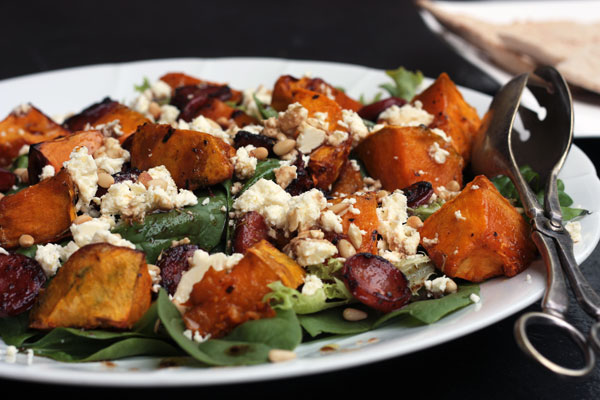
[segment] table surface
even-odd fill
[[[4,16],[0,29],[0,48],[3,54],[0,64],[0,79],[67,67],[100,63],[176,57],[260,56],[345,62],[383,69],[393,68],[402,65],[410,69],[421,69],[425,75],[434,77],[445,70],[457,84],[492,94],[499,88],[496,83],[464,60],[439,38],[427,30],[411,1],[371,1],[359,7],[349,1],[259,2],[228,1],[207,3],[171,0],[168,4],[142,1],[64,2],[1,2],[0,14]],[[571,399],[600,398],[600,367],[585,379],[569,380],[558,378],[526,358],[516,345],[513,335],[514,315],[487,328],[439,346],[382,362],[320,375],[249,384],[193,388],[193,393],[226,395],[244,392],[287,396],[292,393],[344,394],[387,387],[400,396],[409,391],[421,396],[449,398],[550,398]],[[57,391],[71,393],[91,390],[87,388],[40,385],[0,379],[2,389]],[[580,266],[594,288],[600,288],[600,247]],[[583,149],[598,168],[600,139],[579,139],[574,142]],[[591,324],[572,299],[567,318],[584,330]],[[553,343],[552,356],[563,357],[573,354],[563,337],[551,337]],[[163,390],[138,390],[141,395],[164,395]],[[192,392],[190,388],[167,390],[178,393]],[[104,395],[112,389],[95,388]],[[524,311],[539,310],[537,303]]]

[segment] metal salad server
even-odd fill
[[[580,306],[591,316],[600,321],[600,296],[591,287],[581,272],[574,257],[572,240],[562,224],[562,214],[558,199],[557,176],[564,163],[572,141],[573,119],[571,96],[567,85],[558,71],[551,67],[542,67],[535,70],[535,75],[523,74],[516,77],[506,84],[495,97],[482,122],[482,134],[475,139],[472,156],[472,165],[474,173],[482,173],[491,178],[500,174],[509,176],[517,189],[526,215],[530,218],[533,228],[532,237],[545,263],[547,270],[547,288],[541,303],[543,312],[527,312],[517,320],[514,330],[517,342],[523,351],[549,369],[557,374],[574,377],[584,376],[593,370],[596,361],[594,350],[600,353],[600,322],[594,322],[588,338],[564,318],[569,300],[564,276],[565,274]],[[585,364],[582,368],[570,368],[559,365],[548,359],[535,348],[529,339],[527,327],[533,324],[553,326],[568,334],[583,352]],[[544,207],[539,204],[534,193],[520,173],[517,160],[536,169],[545,185]],[[546,117],[540,122],[536,113],[519,106],[522,94],[527,85],[540,104],[546,108]],[[513,127],[518,110],[524,125],[531,132],[531,138],[526,142],[521,142]]]

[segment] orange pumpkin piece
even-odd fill
[[[90,329],[101,328],[131,328],[150,307],[152,282],[143,252],[124,247],[120,247],[105,243],[98,243],[85,246],[73,253],[53,278],[46,290],[42,293],[30,315],[30,327],[37,329],[49,329],[57,327],[66,327]]]
[[[465,101],[462,95],[456,86],[446,73],[441,73],[434,83],[413,99],[413,102],[418,100],[422,103],[425,110],[435,117],[429,128],[438,128],[442,130],[452,139],[452,143],[456,150],[467,162],[470,158],[470,154],[474,136],[478,131],[481,122],[476,110]]]
[[[88,153],[92,154],[102,146],[104,135],[99,131],[94,130],[90,131],[85,131],[73,134],[69,136],[39,143],[35,144],[30,147],[29,155],[28,174],[30,183],[35,183],[39,182],[39,176],[45,166],[49,165],[53,167],[55,171],[59,171],[62,167],[64,162],[69,160],[71,152],[77,147],[84,146],[88,149]]]
[[[343,91],[337,89],[320,78],[316,78],[302,77],[300,80],[289,75],[283,75],[276,81],[272,96],[272,107],[279,111],[284,111],[288,105],[294,103],[292,92],[298,89],[303,89],[323,95],[333,100],[343,109],[349,109],[357,112],[362,106],[362,104],[346,95]]]
[[[169,125],[149,124],[141,125],[133,138],[130,151],[132,167],[143,170],[162,165],[167,168],[178,187],[193,190],[202,187],[214,185],[232,177],[234,167],[230,160],[235,154],[235,149],[221,139],[209,134],[195,131],[174,129]]]
[[[342,170],[348,159],[351,149],[351,140],[349,140],[338,146],[325,144],[312,151],[307,167],[311,174],[316,187],[320,189],[328,191],[332,189],[332,185],[338,178]]]
[[[74,184],[68,172],[64,168],[54,176],[22,190],[17,193],[5,196],[0,201],[0,246],[7,248],[13,248],[18,246],[21,235],[27,234],[33,236],[35,244],[53,242],[69,235],[69,228],[76,215],[74,204],[75,194]]]
[[[450,144],[427,128],[422,127],[409,127],[387,126],[372,134],[360,143],[357,149],[357,154],[364,164],[370,176],[380,180],[384,189],[391,191],[407,187],[414,183],[421,181],[429,181],[437,192],[440,186],[446,186],[450,181],[454,180],[462,186],[462,170],[464,166],[464,160],[454,149]]]
[[[442,208],[425,220],[420,232],[422,244],[437,267],[447,276],[477,282],[497,276],[513,276],[524,270],[534,258],[536,254],[536,248],[531,238],[530,226],[507,199],[503,197],[486,177],[481,175],[468,184],[456,198],[444,204]]]
[[[105,124],[118,120],[121,127],[122,134],[116,137],[121,144],[131,135],[136,132],[137,127],[151,121],[139,112],[133,110],[126,106],[109,98],[105,98],[102,102],[96,103],[88,107],[79,113],[65,120],[64,126],[72,132],[81,131],[87,128]]]
[[[255,124],[259,123],[257,119],[247,114],[241,110],[237,110],[217,98],[211,98],[206,100],[206,102],[200,109],[198,114],[217,122],[224,128],[228,128],[229,122],[230,119],[234,121],[238,127],[243,127],[247,125]]]
[[[340,171],[339,177],[334,183],[331,191],[333,196],[337,197],[354,193],[361,190],[364,186],[364,184],[360,170],[355,169],[353,164],[350,160],[346,160]]]
[[[356,200],[352,207],[358,210],[358,215],[348,210],[341,216],[342,220],[342,234],[332,234],[329,232],[326,233],[328,239],[335,239],[339,240],[344,239],[348,240],[354,244],[349,235],[349,228],[352,223],[361,230],[361,245],[356,250],[357,253],[365,252],[374,254],[378,254],[377,245],[377,230],[379,226],[379,219],[377,215],[377,208],[378,204],[375,192],[368,192],[360,195],[347,196],[342,198],[331,199],[330,202],[334,204],[340,203],[345,199],[350,199],[352,198]]]
[[[184,322],[188,328],[205,336],[210,334],[211,338],[216,338],[224,336],[241,323],[251,320],[272,317],[276,314],[268,303],[263,302],[263,297],[272,290],[266,286],[278,280],[288,287],[297,288],[304,280],[304,270],[293,260],[266,241],[262,240],[250,248],[242,259],[230,272],[225,270],[217,271],[211,268],[205,273],[201,281],[195,284],[190,297],[189,303],[191,307],[184,314]]]
[[[62,136],[66,136],[71,133],[59,125],[36,108],[30,105],[23,105],[12,111],[5,119],[0,122],[0,167],[5,167],[11,164],[13,160],[17,157],[22,146],[29,145],[53,139]]]

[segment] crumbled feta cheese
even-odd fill
[[[393,105],[382,112],[379,116],[379,120],[382,120],[390,125],[403,126],[418,126],[423,125],[427,126],[433,122],[434,116],[422,109],[422,102],[416,101],[414,105],[406,104],[401,107]]]
[[[235,210],[244,213],[251,211],[255,211],[262,215],[268,224],[277,228],[284,228],[287,223],[287,216],[288,204],[293,197],[274,182],[262,178],[251,186],[234,201],[233,208]]]
[[[582,238],[581,235],[581,223],[578,221],[570,221],[565,224],[565,228],[571,237],[572,241],[576,243],[580,242]]]
[[[132,104],[132,108],[136,111],[142,114],[147,114],[149,110],[151,99],[146,93],[141,93],[137,98]]]
[[[150,89],[152,93],[154,99],[159,100],[163,100],[171,98],[171,93],[172,89],[167,83],[161,80],[157,80],[151,85]]]
[[[105,137],[103,140],[103,144],[94,154],[94,160],[98,169],[104,171],[109,174],[113,175],[121,171],[123,164],[130,160],[130,152],[122,148],[118,140],[112,137]]]
[[[254,99],[255,96],[262,104],[270,104],[272,97],[272,91],[260,84],[255,90],[249,89],[244,90],[243,95],[243,100],[242,104],[246,110],[247,113],[258,118],[262,116]]]
[[[453,280],[445,276],[439,277],[432,280],[425,280],[424,285],[425,289],[431,294],[437,297],[443,295],[447,290],[447,284]]]
[[[323,288],[323,283],[321,279],[317,276],[313,274],[307,274],[304,280],[304,284],[302,288],[302,294],[305,295],[310,296],[316,293],[319,289]]]
[[[46,276],[50,277],[56,274],[57,270],[61,267],[62,246],[55,244],[50,243],[45,245],[38,245],[35,256],[35,260],[40,264],[46,275]]]
[[[325,131],[314,127],[305,122],[302,122],[299,127],[299,134],[296,139],[296,146],[299,151],[306,154],[311,152],[318,147],[325,141],[326,135]]]
[[[330,242],[323,239],[304,238],[293,242],[292,248],[296,256],[296,260],[300,266],[308,266],[323,263],[324,261],[338,252],[337,247]]]
[[[477,294],[473,293],[469,296],[469,297],[472,302],[475,303],[479,303],[480,299],[480,298]]]
[[[327,136],[327,142],[332,145],[334,146],[338,146],[345,142],[348,138],[348,133],[344,131],[339,130],[335,130],[334,132]]]
[[[238,179],[244,180],[249,178],[253,176],[255,172],[258,160],[253,156],[251,155],[251,151],[255,149],[255,147],[251,145],[246,146],[238,148],[235,156],[230,159],[234,167],[235,174]]]
[[[400,189],[382,198],[382,206],[376,210],[379,220],[379,227],[378,231],[382,236],[386,242],[390,250],[398,252],[407,255],[415,254],[420,240],[419,231],[405,224],[408,218],[407,209],[407,199]]]
[[[466,217],[462,216],[461,212],[462,211],[458,210],[453,214],[455,214],[455,218],[458,220],[466,221],[467,219]]]
[[[476,190],[480,188],[479,187],[478,185],[472,185],[471,188],[472,190]]]
[[[26,115],[31,111],[32,107],[31,105],[27,103],[23,103],[15,107],[12,111],[12,113],[16,116],[21,117]]]
[[[311,189],[311,190],[303,193],[297,196],[292,197],[288,206],[287,227],[290,232],[297,230],[297,229],[301,231],[309,228],[316,224],[321,214],[321,211],[326,207],[327,202],[322,192],[317,189]]]
[[[301,105],[299,102],[289,104],[285,112],[280,112],[278,122],[279,129],[284,133],[288,135],[293,135],[296,131],[300,124],[308,118],[308,110]]]
[[[75,148],[70,155],[70,159],[62,164],[66,168],[78,189],[78,201],[76,205],[76,210],[87,210],[91,201],[95,195],[97,188],[98,177],[96,164],[92,156],[88,154],[88,150],[85,146],[81,146]]]
[[[29,145],[25,144],[19,149],[18,156],[20,156],[25,155],[29,153],[30,147]]]
[[[211,119],[207,118],[202,115],[200,115],[193,119],[187,128],[182,128],[182,124],[183,120],[179,120],[179,129],[187,129],[201,132],[206,133],[219,138],[225,141],[229,144],[232,144],[232,140],[229,134],[223,130],[219,124]]]
[[[441,148],[437,142],[435,142],[429,147],[428,152],[429,156],[438,164],[443,164],[446,162],[446,158],[450,155],[450,152],[446,150]]]
[[[333,232],[338,233],[343,233],[342,218],[329,209],[321,214],[320,221],[320,225],[324,230]]]
[[[47,165],[43,167],[42,170],[41,174],[39,176],[39,180],[41,181],[54,176],[55,174],[55,170],[53,166],[51,165]]]
[[[361,141],[367,137],[370,133],[368,129],[364,123],[362,119],[355,111],[349,110],[342,110],[342,116],[343,120],[338,122],[338,124],[348,129],[353,141],[352,147],[356,147]]]
[[[292,181],[297,178],[297,166],[282,165],[281,167],[274,169],[275,178],[278,185],[282,187],[283,189],[287,188]]]
[[[315,112],[312,117],[307,119],[307,123],[315,127],[315,128],[327,131],[329,130],[329,124],[328,120],[330,115],[326,112]]]
[[[445,142],[450,143],[452,140],[444,131],[438,128],[435,128],[431,129],[431,132],[437,135],[442,138]]]
[[[422,238],[422,242],[426,245],[433,245],[438,243],[439,241],[438,233],[436,233],[434,238],[432,239],[431,239],[424,237]]]
[[[180,113],[179,109],[177,107],[167,104],[160,106],[161,111],[159,123],[162,124],[171,124],[176,122],[178,117]]]
[[[118,137],[123,135],[124,133],[121,126],[119,118],[115,120],[102,124],[96,126],[92,129],[100,130],[102,134],[106,137]]]
[[[16,362],[16,358],[18,353],[18,349],[13,345],[10,345],[6,347],[6,353],[5,362],[7,363],[11,363],[11,364]]]
[[[201,281],[204,275],[211,266],[215,271],[228,270],[232,269],[243,258],[243,254],[235,253],[230,256],[223,253],[210,254],[202,250],[196,250],[193,256],[188,260],[190,263],[190,268],[182,274],[181,278],[172,300],[176,303],[183,304],[188,301],[190,295],[195,284]]]

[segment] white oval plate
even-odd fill
[[[125,386],[162,386],[203,385],[253,381],[298,376],[351,367],[402,355],[439,344],[481,329],[519,311],[541,298],[545,285],[545,274],[541,262],[536,262],[527,271],[510,279],[493,279],[481,285],[481,302],[462,309],[431,325],[406,328],[392,325],[359,335],[327,338],[299,346],[297,359],[286,363],[251,366],[218,368],[180,367],[160,368],[160,359],[141,357],[109,363],[102,362],[74,364],[61,363],[36,356],[29,366],[25,354],[19,354],[15,363],[0,362],[0,377],[50,383]],[[135,96],[132,85],[141,83],[144,77],[154,80],[166,72],[180,71],[209,80],[228,83],[238,89],[255,88],[261,84],[270,87],[281,74],[302,75],[306,73],[322,78],[336,86],[343,86],[350,95],[357,98],[364,93],[369,99],[378,91],[377,86],[389,80],[384,72],[360,66],[321,62],[250,58],[226,58],[222,59],[171,59],[75,68],[21,77],[0,82],[0,116],[4,116],[19,103],[30,102],[49,115],[76,112],[106,96],[119,100],[130,100]],[[576,259],[580,263],[593,251],[600,238],[600,215],[599,211],[600,185],[593,164],[579,148],[573,147],[561,175],[576,204],[594,212],[582,220],[582,242],[575,246]],[[462,87],[463,96],[483,115],[491,101],[490,97]],[[340,346],[337,351],[324,353],[319,350],[328,343]],[[0,340],[0,351],[6,347]],[[431,83],[429,78],[423,85]]]

